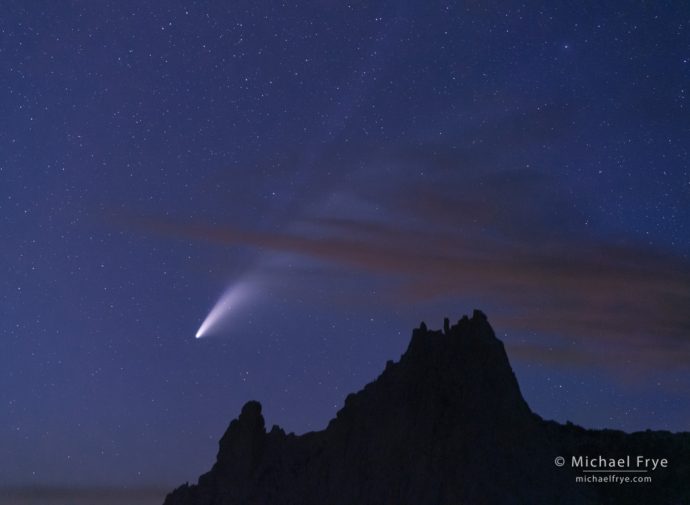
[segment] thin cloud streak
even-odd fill
[[[572,363],[581,364],[586,354],[599,363],[601,355],[621,357],[643,363],[690,365],[690,262],[661,248],[641,244],[624,234],[613,236],[598,225],[596,213],[586,212],[592,202],[574,188],[565,186],[543,171],[527,167],[528,152],[538,147],[540,136],[569,141],[550,127],[528,135],[519,133],[532,125],[534,118],[510,115],[499,117],[488,126],[471,130],[457,144],[422,144],[407,146],[361,146],[353,160],[326,153],[319,163],[337,172],[349,173],[348,181],[321,188],[322,201],[303,204],[302,214],[284,216],[290,224],[279,231],[247,230],[236,226],[136,217],[123,224],[149,231],[229,246],[250,248],[273,254],[297,255],[383,281],[390,289],[378,291],[383,300],[397,307],[443,300],[483,300],[492,304],[491,319],[509,331],[542,333],[557,341],[580,341],[584,346]],[[568,111],[549,111],[552,123],[559,124]],[[436,174],[432,182],[418,176],[420,172]],[[487,169],[491,167],[523,166],[519,169]]]
[[[547,236],[544,230],[531,229],[527,236],[497,234],[488,240],[486,230],[471,229],[455,234],[435,229],[431,222],[427,230],[400,228],[390,223],[327,218],[307,222],[313,233],[277,233],[243,230],[226,226],[214,226],[149,219],[137,224],[151,231],[232,246],[256,248],[265,251],[294,254],[396,280],[387,296],[389,302],[408,305],[440,298],[473,297],[495,300],[498,307],[507,307],[492,318],[510,330],[530,331],[576,339],[587,343],[593,361],[602,353],[624,353],[629,358],[684,366],[690,363],[690,352],[687,339],[690,329],[690,266],[686,260],[649,248],[621,245],[566,234],[549,241],[533,241],[535,235]],[[584,361],[580,352],[572,362],[578,364]],[[488,223],[495,229],[502,228],[496,223]]]

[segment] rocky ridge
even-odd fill
[[[541,420],[525,403],[503,345],[480,310],[470,318],[465,316],[453,325],[445,319],[443,331],[429,330],[423,322],[413,333],[409,346],[398,362],[389,361],[380,376],[358,393],[348,395],[344,406],[324,430],[301,435],[287,434],[277,426],[267,431],[259,402],[248,402],[220,440],[216,464],[193,485],[185,484],[168,495],[164,505],[456,505],[563,504],[690,504],[690,433],[649,432],[630,434],[609,430],[598,431]],[[576,483],[575,477],[584,475],[581,470],[554,465],[555,458],[600,454],[610,458],[628,454],[668,458],[669,468],[654,471],[652,483]]]

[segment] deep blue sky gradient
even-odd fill
[[[65,485],[167,486],[193,479],[211,466],[219,436],[247,399],[261,400],[268,420],[296,433],[323,428],[349,393],[363,386],[405,350],[412,328],[424,318],[432,328],[480,306],[506,344],[527,401],[542,416],[592,427],[689,430],[690,176],[689,169],[690,13],[685,2],[401,2],[173,2],[5,2],[0,24],[0,462],[0,482],[7,485]],[[252,289],[210,335],[196,341],[194,333],[223,292],[239,285]]]

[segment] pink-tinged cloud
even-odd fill
[[[547,335],[556,342],[578,341],[578,350],[558,354],[574,364],[612,360],[651,364],[690,365],[690,261],[660,249],[591,233],[581,224],[586,217],[573,210],[571,202],[541,173],[525,170],[506,173],[491,173],[446,185],[363,186],[353,198],[340,200],[376,202],[377,214],[348,208],[333,212],[314,210],[281,231],[248,230],[233,226],[137,217],[126,224],[158,233],[214,243],[229,247],[243,247],[273,253],[294,255],[330,264],[333,268],[388,281],[389,290],[380,292],[383,302],[406,307],[439,299],[489,300],[494,309],[491,320],[505,329]],[[543,353],[525,350],[524,356],[544,357]],[[436,162],[423,152],[419,159]]]
[[[389,225],[338,220],[325,220],[312,223],[321,231],[318,236],[241,230],[230,227],[148,220],[146,226],[149,230],[231,246],[248,247],[278,253],[296,254],[344,268],[395,279],[395,289],[383,294],[390,303],[408,305],[437,298],[457,297],[491,299],[507,309],[492,316],[502,327],[579,339],[592,347],[592,351],[569,356],[577,363],[586,361],[583,355],[592,358],[623,352],[627,356],[655,363],[690,364],[690,349],[687,338],[690,332],[690,267],[683,259],[637,247],[591,242],[540,242],[532,244],[503,239],[489,240],[474,233],[453,235],[404,230]]]

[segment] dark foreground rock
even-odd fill
[[[456,325],[444,324],[444,331],[429,331],[424,324],[414,331],[408,349],[397,363],[389,361],[383,373],[363,390],[346,398],[345,405],[324,431],[295,436],[275,426],[267,433],[259,402],[248,402],[222,437],[216,463],[210,471],[200,477],[197,485],[183,485],[168,495],[164,505],[436,505],[581,504],[690,505],[690,433],[647,432],[629,434],[609,430],[597,431],[545,421],[531,411],[522,396],[501,341],[497,339],[484,314],[476,310],[472,318],[463,317]],[[629,456],[635,464],[637,456],[669,460],[667,467],[644,473],[616,473],[620,477],[652,477],[652,483],[576,483],[576,478],[601,478],[610,474],[588,473],[572,468],[572,457],[602,457],[609,459]],[[558,455],[566,458],[563,468],[553,464]]]

